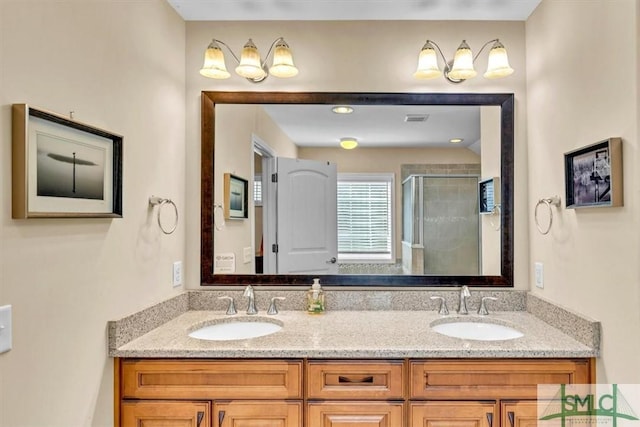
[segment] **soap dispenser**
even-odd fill
[[[307,293],[307,312],[310,314],[322,314],[325,310],[325,300],[324,291],[321,289],[320,280],[319,278],[314,278],[312,287]]]

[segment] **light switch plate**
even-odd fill
[[[535,279],[535,283],[536,287],[540,288],[544,288],[544,272],[543,263],[537,261],[534,265]]]
[[[183,285],[182,261],[177,261],[173,263],[172,278],[172,283],[173,287],[177,287]]]
[[[11,305],[6,305],[1,307],[0,308],[0,353],[6,352],[12,349],[12,309]]]
[[[247,264],[251,262],[253,257],[252,248],[250,247],[246,247],[244,248],[243,249],[243,261],[246,265]]]

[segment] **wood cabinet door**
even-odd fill
[[[501,427],[538,427],[537,410],[537,401],[503,401],[501,404]]]
[[[215,401],[214,406],[213,427],[302,427],[302,402],[268,401],[226,401],[228,402]]]
[[[211,427],[210,410],[210,402],[174,401],[138,401],[132,402],[124,401],[121,406],[121,427]]]
[[[462,401],[429,401],[427,402],[411,403],[410,408],[410,427],[499,427],[497,404],[494,402]]]
[[[404,425],[403,418],[404,406],[402,402],[366,402],[309,402],[307,405],[307,420],[306,427],[400,427]]]

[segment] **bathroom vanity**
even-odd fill
[[[320,316],[311,316],[301,311],[284,310],[273,316],[260,314],[227,316],[223,310],[202,310],[203,306],[217,298],[212,292],[194,292],[110,324],[110,353],[115,360],[116,426],[271,427],[309,427],[368,426],[411,427],[456,422],[456,426],[520,426],[535,423],[537,384],[595,383],[594,358],[598,355],[599,327],[597,323],[525,295],[530,300],[513,311],[492,311],[487,317],[474,314],[441,316],[434,310],[397,309],[393,310],[330,311]],[[190,332],[203,326],[247,319],[275,322],[283,325],[281,330],[266,336],[241,340],[211,341],[188,337]],[[433,325],[460,320],[512,326],[524,334],[521,338],[499,341],[486,341],[454,338],[434,332]],[[563,324],[569,325],[573,335],[563,332]],[[514,293],[505,293],[503,299],[513,298]]]
[[[246,360],[204,359],[125,359],[116,360],[120,392],[121,426],[164,426],[183,425],[205,427],[242,426],[321,427],[350,425],[357,426],[422,426],[455,421],[457,426],[521,426],[525,423],[535,424],[537,384],[557,384],[588,383],[593,380],[591,358],[511,359],[368,359],[364,360],[322,359],[250,359]]]

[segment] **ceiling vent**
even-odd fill
[[[428,114],[407,114],[405,117],[404,121],[407,122],[426,122],[429,116]]]

